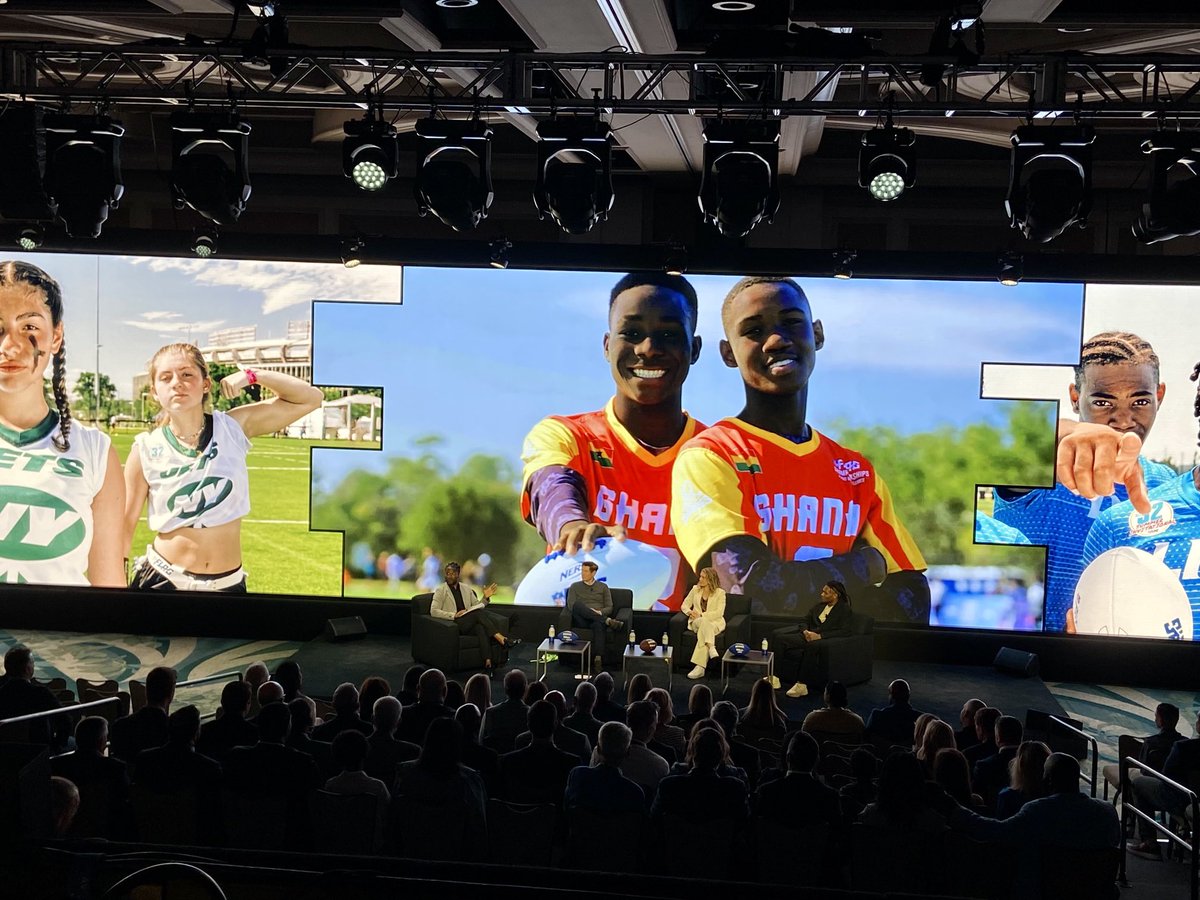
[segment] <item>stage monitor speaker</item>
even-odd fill
[[[331,642],[337,642],[364,637],[368,633],[363,619],[359,616],[332,618],[327,620],[325,632],[326,638]]]
[[[1032,677],[1039,674],[1039,660],[1037,654],[1026,652],[1011,648],[1002,647],[996,655],[993,665],[999,671],[1021,677]]]

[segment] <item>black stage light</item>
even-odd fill
[[[361,120],[352,120],[345,123],[344,131],[347,136],[342,145],[344,174],[353,180],[360,189],[370,192],[378,191],[385,187],[388,181],[397,177],[399,166],[399,150],[395,128],[382,120],[369,117]]]
[[[916,169],[913,150],[914,136],[910,129],[894,127],[890,113],[885,125],[873,129],[862,136],[859,157],[859,186],[867,188],[874,199],[886,202],[896,199],[915,183]]]
[[[46,190],[67,233],[73,237],[98,237],[111,210],[117,207],[124,190],[120,168],[120,143],[125,130],[121,123],[104,115],[87,115],[47,114],[44,119],[46,146]]]
[[[171,188],[175,207],[179,210],[188,205],[206,218],[220,225],[234,225],[244,211],[251,192],[248,169],[248,150],[251,125],[232,112],[208,113],[185,111],[172,114],[173,156]]]
[[[833,274],[835,278],[845,280],[853,278],[853,266],[857,256],[857,252],[852,250],[840,250],[834,252],[834,261]]]
[[[196,229],[193,233],[191,249],[195,256],[206,259],[217,254],[217,231],[216,226],[206,228]]]
[[[347,239],[342,242],[341,255],[341,259],[345,268],[353,268],[359,266],[362,261],[362,255],[364,248],[364,243],[362,239],[358,238]]]
[[[764,220],[770,222],[779,208],[780,196],[778,183],[779,121],[717,121],[704,129],[703,172],[698,200],[704,219],[725,236],[743,237]]]
[[[0,215],[7,219],[48,221],[54,218],[53,205],[45,190],[46,145],[42,109],[31,103],[8,103],[0,119]]]
[[[1148,194],[1140,215],[1132,226],[1133,235],[1145,244],[1200,234],[1200,131],[1160,132],[1142,143],[1143,152],[1151,155],[1152,173]]]
[[[1012,146],[1009,188],[1005,205],[1013,227],[1019,229],[1028,240],[1044,243],[1055,239],[1071,226],[1084,227],[1091,207],[1093,129],[1088,124],[1068,127],[1019,127],[1011,136]]]
[[[26,225],[19,230],[16,242],[21,249],[27,251],[33,251],[39,248],[44,241],[44,229],[39,225]]]
[[[501,238],[490,243],[489,248],[489,265],[494,268],[501,269],[507,269],[510,263],[510,251],[513,245],[507,239]]]
[[[672,242],[667,245],[663,265],[664,274],[675,276],[682,276],[687,272],[688,258],[686,245]]]
[[[998,281],[1003,285],[1011,287],[1018,285],[1023,276],[1023,255],[1013,252],[1008,252],[1000,257],[999,262]]]
[[[539,123],[538,164],[534,194],[534,203],[542,220],[548,215],[564,231],[571,234],[584,234],[606,219],[615,199],[611,171],[612,132],[608,125],[597,118],[556,118]]]
[[[433,214],[456,231],[463,232],[472,230],[486,217],[493,198],[491,179],[491,129],[480,120],[456,121],[431,118],[416,122],[416,132],[422,139],[414,188],[420,215]]]
[[[286,53],[289,46],[289,29],[287,19],[283,14],[280,2],[266,2],[261,4],[259,23],[246,46],[243,57],[250,61],[267,65],[271,74],[277,78],[286,73],[292,61]]]

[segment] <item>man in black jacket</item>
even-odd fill
[[[76,751],[51,759],[51,774],[69,779],[78,788],[80,799],[79,809],[69,834],[73,837],[100,837],[114,840],[127,839],[129,827],[129,780],[126,763],[103,755],[109,736],[107,720],[97,715],[81,719],[75,729]]]
[[[539,700],[530,709],[528,722],[531,739],[527,747],[502,755],[499,760],[500,774],[505,786],[505,797],[512,801],[526,803],[549,803],[562,804],[567,780],[571,770],[581,763],[578,757],[555,746],[552,739],[559,720],[554,706],[546,700]]]
[[[0,681],[0,719],[9,718],[57,709],[60,705],[54,694],[44,686],[33,683],[34,667],[32,652],[26,647],[19,645],[8,650],[4,657],[4,677]],[[46,718],[31,721],[28,726],[28,741],[33,743],[63,746],[70,732],[70,719],[65,716],[47,716]]]
[[[1175,815],[1183,815],[1188,804],[1186,796],[1152,775],[1144,773],[1130,784],[1139,809],[1150,816],[1160,809]],[[1172,744],[1161,770],[1164,776],[1194,791],[1200,790],[1200,737],[1180,740]],[[1131,841],[1128,849],[1137,855],[1157,859],[1162,857],[1153,827],[1142,821],[1140,828],[1140,841]],[[1197,733],[1200,734],[1200,714],[1196,722]]]
[[[251,709],[252,691],[250,684],[245,681],[234,681],[226,684],[222,690],[219,717],[202,725],[196,747],[198,752],[220,763],[234,746],[251,746],[258,742],[258,728],[245,718]]]
[[[177,674],[172,667],[155,667],[148,674],[146,680],[146,705],[135,713],[116,720],[112,725],[110,737],[110,754],[134,767],[139,753],[144,750],[161,746],[167,741],[170,706],[174,698]]]
[[[780,669],[785,678],[794,681],[786,696],[796,698],[808,695],[808,684],[814,681],[819,674],[823,648],[819,643],[822,639],[850,635],[852,613],[845,587],[841,582],[831,581],[822,586],[821,601],[813,606],[800,624],[775,632],[775,648],[781,652]]]
[[[1019,719],[1011,716],[1001,716],[996,722],[994,733],[997,750],[995,754],[980,760],[974,766],[972,773],[972,784],[974,791],[981,796],[987,809],[994,813],[999,792],[1009,784],[1009,772],[1010,764],[1015,757],[1022,740],[1023,728]]]
[[[912,747],[915,724],[921,713],[910,705],[911,690],[908,682],[902,679],[896,679],[888,687],[890,706],[873,709],[866,722],[866,734],[873,739],[906,747]]]

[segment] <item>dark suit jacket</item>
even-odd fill
[[[221,768],[220,764],[196,751],[189,745],[168,742],[163,746],[142,751],[137,758],[135,783],[158,792],[170,793],[192,787],[207,794],[205,799],[211,802],[221,783]]]
[[[972,772],[972,788],[982,797],[986,810],[995,811],[998,793],[1009,784],[1009,763],[1016,757],[1017,746],[1006,746],[998,749],[997,753],[981,760],[974,765]]]
[[[528,708],[522,701],[507,699],[486,709],[481,728],[481,743],[502,755],[513,750],[517,736],[527,730]]]
[[[626,712],[624,706],[610,699],[607,701],[598,700],[593,710],[593,716],[603,724],[610,721],[625,723]]]
[[[867,720],[866,731],[868,735],[886,740],[897,745],[911,746],[913,742],[915,723],[921,712],[906,704],[892,704],[886,707],[873,709]]]
[[[579,765],[588,765],[591,757],[592,747],[586,736],[560,723],[556,728],[552,738],[554,745],[565,752],[573,754],[577,757]],[[519,735],[514,744],[514,749],[520,749],[527,746],[531,743],[531,733],[527,731]]]
[[[1175,743],[1185,739],[1178,731],[1172,730],[1168,732],[1159,732],[1144,739],[1140,760],[1150,766],[1161,771],[1166,759]]]
[[[312,736],[313,740],[331,744],[335,737],[343,731],[348,730],[354,730],[368,736],[373,730],[371,723],[363,720],[356,710],[348,713],[339,713],[313,729]]]
[[[606,813],[641,812],[645,807],[645,800],[642,788],[634,782],[622,775],[618,767],[603,764],[591,768],[582,766],[576,768],[569,774],[565,795],[565,804],[568,809],[577,808]]]
[[[1200,738],[1180,740],[1173,745],[1164,763],[1163,774],[1175,781],[1193,790],[1197,790],[1200,786],[1197,777],[1200,773]]]
[[[123,761],[94,753],[77,751],[50,759],[52,775],[66,777],[75,784],[80,793],[80,810],[76,825],[70,833],[80,837],[103,837],[114,841],[129,838],[130,826],[129,790],[130,786],[127,766]],[[94,834],[90,828],[83,832],[78,831],[80,824],[86,822],[98,826]]]
[[[783,777],[763,784],[756,793],[756,815],[785,827],[800,829],[810,824],[827,823],[832,827],[840,823],[840,807],[838,794],[808,774],[790,773]]]
[[[978,743],[970,747],[963,751],[968,763],[973,769],[976,764],[982,760],[995,755],[999,749],[994,740],[990,740],[983,743]]]
[[[234,746],[252,746],[258,742],[258,730],[256,726],[242,717],[226,713],[219,718],[203,724],[195,747],[199,753],[221,763]]]
[[[437,718],[454,717],[454,710],[444,704],[433,701],[419,702],[415,704],[403,707],[401,720],[396,733],[396,738],[423,746],[426,732],[430,723]]]
[[[754,747],[736,739],[729,741],[729,753],[732,764],[746,772],[750,789],[754,789],[758,783],[761,767],[761,761],[760,752]]]
[[[319,769],[312,757],[295,749],[275,743],[261,742],[251,747],[237,747],[230,751],[222,768],[225,786],[235,791],[253,795],[291,798],[321,787],[323,783]]]
[[[964,727],[955,732],[956,748],[964,752],[969,748],[978,745],[978,739],[976,731],[973,724]]]
[[[0,689],[0,719],[16,717],[61,708],[54,694],[44,686],[32,683],[16,677],[7,677]],[[62,745],[70,729],[70,719],[65,716],[48,716],[29,724],[29,740],[33,743]]]
[[[411,742],[398,740],[393,736],[375,732],[368,736],[368,751],[364,766],[366,774],[382,781],[390,788],[394,785],[396,777],[396,768],[400,763],[412,761],[419,757],[421,750],[420,746]]]
[[[563,719],[561,724],[586,736],[593,747],[597,745],[599,729],[604,723],[592,715],[583,715],[578,711]]]
[[[503,786],[500,776],[499,763],[499,755],[493,750],[473,741],[465,740],[461,746],[461,763],[480,775],[488,792],[488,796],[498,796]]]
[[[309,734],[301,732],[291,732],[284,745],[312,757],[325,780],[339,773],[339,768],[333,759],[331,743],[314,740]]]
[[[823,602],[819,602],[813,605],[801,622],[802,627],[820,634],[825,638],[848,636],[851,632],[852,609],[849,603],[839,601],[831,608],[824,624],[818,618],[827,605]]]
[[[736,778],[719,776],[714,773],[700,773],[694,770],[690,774],[669,776],[660,781],[651,809],[652,816],[675,815],[695,821],[722,819],[741,821],[749,817],[748,792],[745,783]]]
[[[572,769],[579,765],[579,757],[561,750],[551,744],[535,743],[499,757],[499,768],[504,787],[504,797],[511,801],[525,803],[562,803],[568,777]]]
[[[669,765],[673,765],[679,761],[675,750],[671,747],[657,740],[652,739],[646,742],[646,747],[664,759]]]
[[[110,729],[110,754],[134,765],[140,751],[161,746],[166,743],[168,735],[168,714],[156,707],[146,706],[137,712],[114,721]]]

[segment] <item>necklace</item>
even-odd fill
[[[177,439],[184,443],[192,444],[196,442],[204,430],[203,420],[201,426],[193,432],[186,434],[175,432],[175,435]]]
[[[639,438],[635,438],[642,447],[653,452],[662,452],[674,445],[674,443],[661,446],[657,446],[650,443]]]

